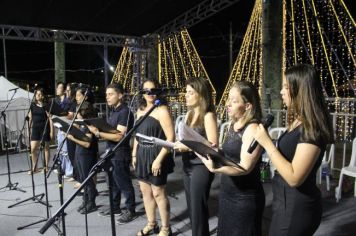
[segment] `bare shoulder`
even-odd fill
[[[204,117],[204,119],[216,119],[216,114],[212,112],[207,112]]]
[[[169,113],[169,109],[167,105],[162,105],[158,107],[157,108],[158,113],[162,114],[163,113]]]
[[[250,123],[252,124],[248,124],[243,135],[244,136],[249,136],[254,135],[254,132],[255,134],[258,127],[258,123]]]

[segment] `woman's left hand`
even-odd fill
[[[207,168],[210,172],[215,172],[214,163],[212,159],[211,159],[209,155],[208,155],[205,157],[201,155],[196,152],[194,153],[196,154],[198,158],[200,158],[203,163]]]
[[[153,176],[157,176],[161,174],[161,162],[157,160],[154,160],[152,164],[151,170],[153,174]]]
[[[266,130],[262,124],[259,124],[259,125],[256,130],[254,137],[255,140],[263,147],[264,147],[270,138],[269,135]]]

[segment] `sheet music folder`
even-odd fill
[[[99,129],[100,132],[111,133],[119,133],[120,131],[115,128],[117,127],[114,127],[107,123],[105,119],[101,118],[92,118],[90,119],[77,119],[76,118],[75,123],[82,125],[84,124],[87,125],[91,125]]]
[[[74,126],[72,126],[69,132],[69,134],[73,135],[75,138],[81,140],[81,141],[90,142],[90,138],[84,133],[79,129]],[[68,129],[70,125],[70,120],[68,120],[68,119],[56,116],[53,116],[52,119],[53,122],[58,123],[59,123],[61,127],[60,128],[63,132],[67,132]]]
[[[188,147],[192,150],[205,157],[205,156],[209,155],[210,157],[218,167],[225,166],[230,166],[238,168],[242,170],[246,170],[234,161],[228,158],[221,153],[216,151],[210,147],[200,142],[195,141],[191,140],[181,140],[179,141]]]

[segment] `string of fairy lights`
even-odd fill
[[[356,89],[355,64],[355,23],[346,6],[342,0],[338,1],[332,0],[286,0],[283,19],[284,23],[284,66],[288,67],[295,64],[302,63],[311,63],[318,70],[330,111],[334,116],[336,126],[335,129],[337,141],[348,141],[352,140],[355,127],[354,123],[355,119],[355,105],[356,107],[355,95]]]
[[[262,12],[262,1],[255,1],[254,9],[253,9],[249,23],[238,55],[234,65],[227,84],[225,88],[217,108],[218,110],[217,114],[218,114],[220,120],[226,120],[226,103],[228,98],[228,94],[235,81],[246,80],[258,86],[260,93],[262,86],[262,24],[261,20]]]
[[[351,140],[355,129],[355,95],[356,91],[355,62],[355,22],[345,4],[342,0],[283,0],[283,44],[282,71],[291,66],[300,63],[309,63],[314,65],[318,70],[330,111],[334,116],[336,137],[338,141],[346,141]],[[195,48],[187,30],[182,30],[162,40],[158,38],[157,53],[158,79],[163,86],[181,88],[180,96],[171,98],[173,118],[186,112],[184,105],[184,89],[186,79],[192,77],[201,77],[209,81],[215,97],[215,90]],[[228,92],[236,80],[247,80],[258,86],[261,93],[262,85],[262,0],[256,0],[246,32],[238,55],[226,86],[218,105],[217,113],[221,121],[226,119],[225,105],[228,97]],[[147,58],[144,53],[138,54],[128,48],[124,48],[112,81],[122,82],[127,90],[133,93],[137,86],[134,82],[138,72],[142,78],[146,76],[145,65]],[[134,68],[137,63],[140,69]],[[284,125],[286,121],[286,115],[283,120]]]
[[[187,112],[187,109],[184,104],[185,83],[188,78],[195,77],[205,79],[210,83],[214,101],[216,97],[216,90],[212,84],[188,32],[186,29],[180,31],[162,40],[158,38],[157,53],[158,80],[163,87],[170,87],[179,88],[179,96],[173,96],[168,99],[171,105],[172,116],[176,117]],[[138,53],[127,47],[124,47],[114,74],[112,81],[121,83],[130,94],[134,94],[137,90],[138,86],[135,83],[135,78],[147,78],[146,61],[147,53]],[[135,71],[141,75],[135,75]],[[133,67],[139,66],[138,70]]]

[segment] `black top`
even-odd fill
[[[47,114],[46,116],[45,108],[43,107],[38,106],[37,104],[33,103],[31,107],[32,123],[33,123],[32,125],[33,129],[42,129],[42,132],[47,119]]]
[[[66,97],[61,101],[60,97],[58,96],[56,96],[55,101],[60,107],[61,108],[65,111],[68,112],[72,104],[72,102]]]
[[[133,114],[127,106],[126,104],[121,104],[121,105],[115,108],[113,108],[110,114],[107,118],[107,123],[113,127],[115,127],[115,129],[118,125],[125,126],[126,126],[128,132],[132,127],[134,122],[134,118]],[[130,149],[130,137],[128,137],[124,143],[120,146],[118,150],[129,149]],[[116,146],[118,142],[111,141],[107,141],[107,146],[108,148],[112,148]],[[120,151],[117,151],[113,157],[113,158],[117,158],[120,159]],[[124,154],[127,155],[127,153]]]
[[[92,138],[90,142],[90,146],[87,148],[84,147],[80,145],[76,145],[75,155],[77,156],[84,157],[91,157],[96,158],[98,153],[98,142],[97,138],[93,135],[92,134]],[[80,129],[83,133],[88,133],[90,132],[88,128],[85,126],[81,126]]]
[[[326,147],[326,143],[322,140],[318,140],[314,141],[310,140],[302,140],[301,133],[303,128],[300,126],[289,132],[285,132],[278,140],[278,149],[285,158],[290,162],[293,160],[298,143],[308,143],[313,144],[319,147],[321,151],[320,152],[318,159],[315,164],[313,168],[303,183],[297,188],[299,192],[309,195],[316,196],[320,196],[320,191],[316,184],[316,174],[321,164]]]
[[[183,165],[201,164],[203,164],[203,162],[198,158],[194,152],[190,151],[191,152],[184,152],[182,153],[182,157]],[[207,137],[206,133],[205,128],[197,127],[192,128],[198,133],[205,138],[207,138]]]
[[[221,175],[221,182],[220,191],[227,195],[233,196],[240,195],[255,195],[259,193],[263,192],[262,183],[261,185],[259,167],[261,162],[261,158],[259,158],[253,169],[250,173],[246,175],[235,176]],[[229,130],[226,135],[225,140],[222,146],[225,155],[229,158],[238,163],[240,163],[241,158],[240,156],[242,144],[242,137],[245,130],[248,126],[248,124],[243,128],[235,132],[232,124]]]
[[[75,101],[69,101],[68,108],[69,106],[69,110],[67,111],[75,113],[76,111],[76,107],[77,105]]]
[[[144,139],[136,137],[138,142],[137,151],[136,173],[139,178],[144,178],[144,179],[148,178],[148,175],[152,175],[151,170],[152,163],[160,152],[163,147],[155,145],[154,144],[146,143]],[[148,116],[141,124],[137,129],[136,132],[141,134],[161,139],[166,140],[166,137],[159,121],[152,116]],[[161,164],[162,165],[161,172],[162,175],[168,174],[173,172],[174,162],[170,152],[163,160]]]

